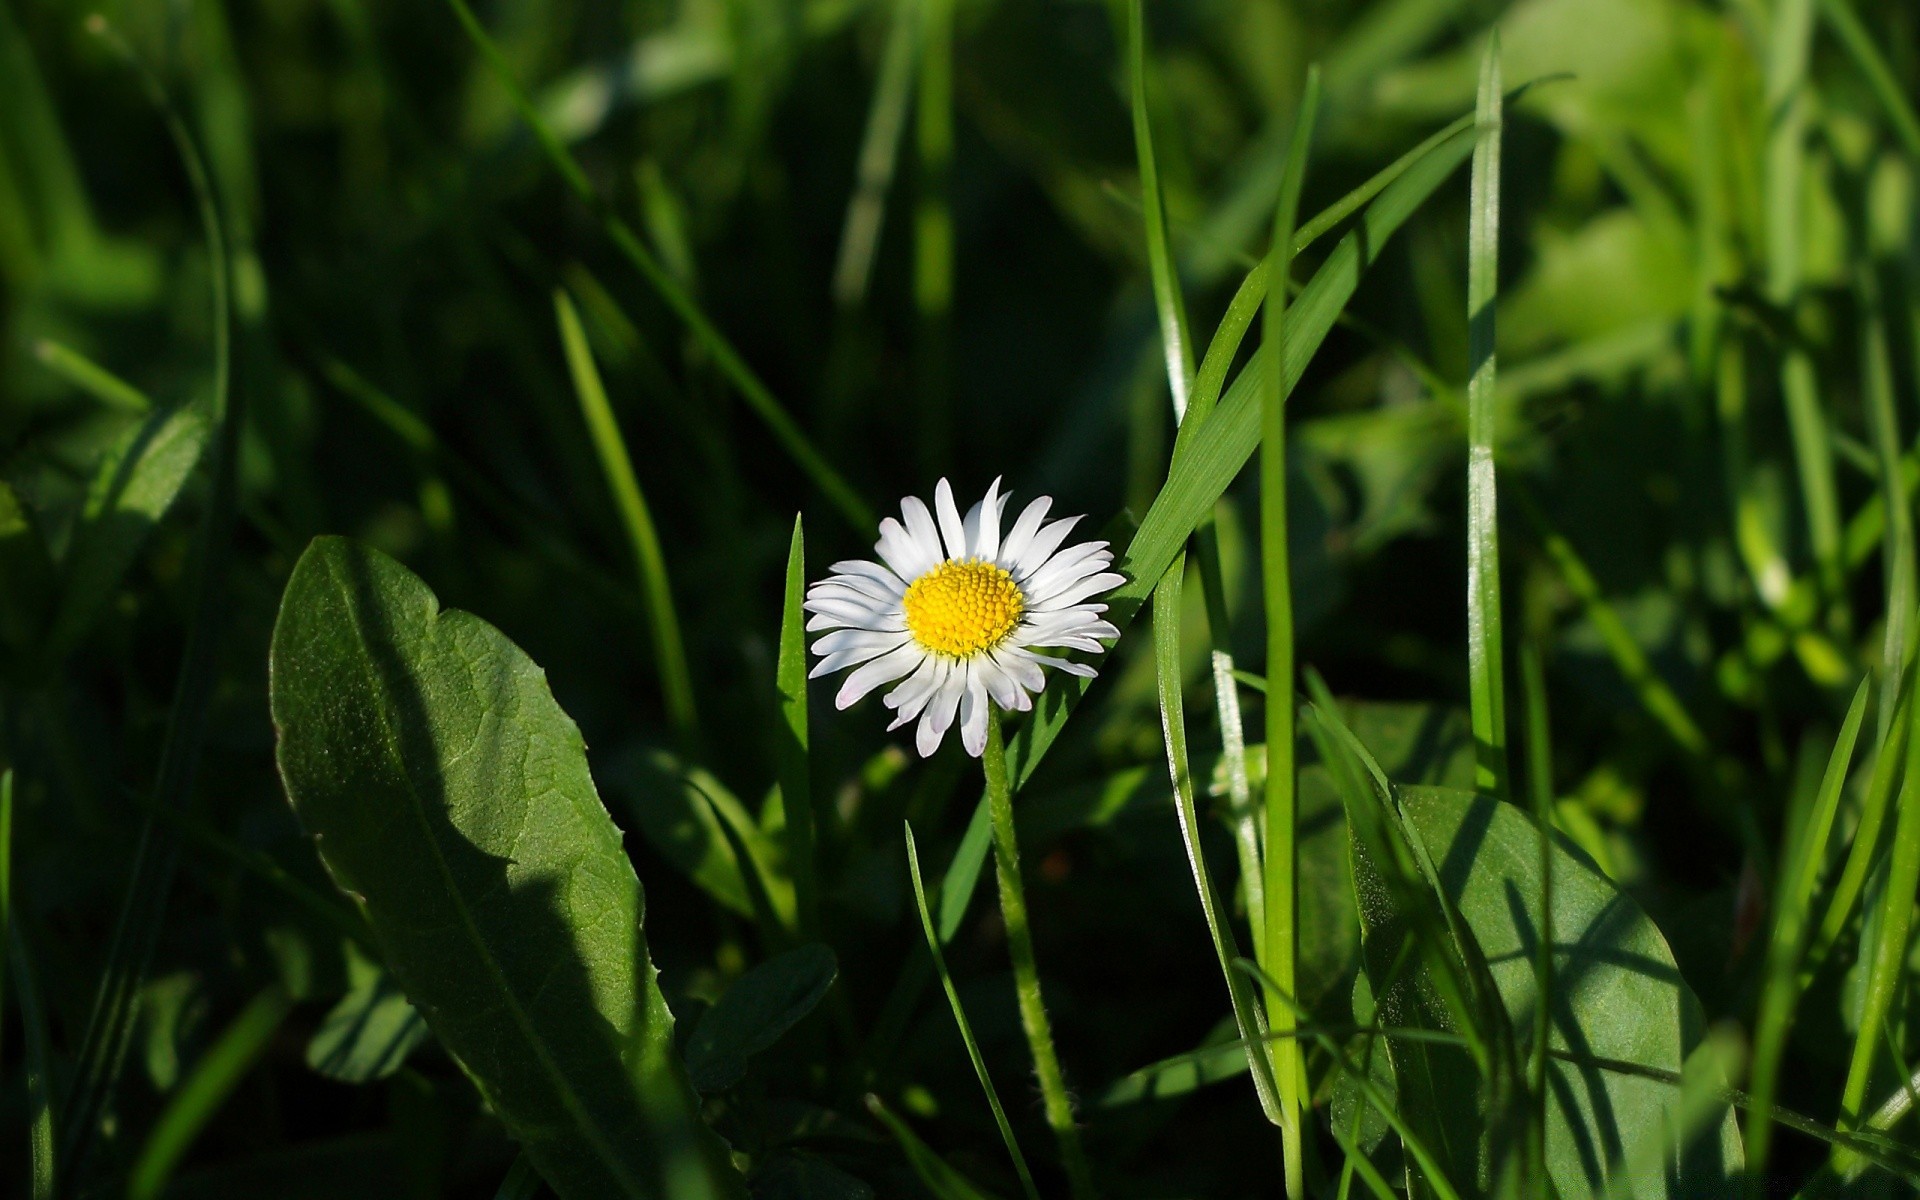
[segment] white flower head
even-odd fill
[[[948,729],[957,723],[967,752],[979,757],[986,743],[989,702],[1006,711],[1027,711],[1045,684],[1044,666],[1091,678],[1094,668],[1043,651],[1073,649],[1097,653],[1120,634],[1095,599],[1125,581],[1111,570],[1112,554],[1105,541],[1062,545],[1080,517],[1046,520],[1052,501],[1044,496],[1030,503],[1003,536],[1002,517],[1008,501],[997,480],[962,519],[945,478],[936,486],[933,512],[915,496],[902,499],[902,520],[883,519],[875,552],[881,561],[850,560],[834,563],[830,576],[808,588],[809,631],[831,630],[811,647],[822,659],[811,672],[812,678],[853,666],[836,697],[836,707],[846,708],[878,687],[899,681],[883,700],[896,714],[889,730],[919,719],[915,742],[922,757],[934,754]]]

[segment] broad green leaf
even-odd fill
[[[795,1152],[778,1154],[754,1175],[754,1193],[758,1200],[874,1200],[874,1188],[817,1157]]]
[[[498,631],[470,614],[442,610],[423,582],[389,557],[345,539],[321,537],[308,548],[290,577],[273,636],[269,684],[280,768],[291,801],[334,880],[363,910],[395,978],[550,1184],[566,1200],[745,1195],[721,1142],[702,1127],[697,1100],[674,1049],[672,1021],[642,930],[643,892],[590,778],[580,732],[554,700],[540,668]]]
[[[329,1012],[306,1046],[306,1061],[316,1072],[343,1083],[360,1084],[386,1078],[399,1069],[410,1055],[429,1035],[426,1025],[390,974],[350,945],[346,948],[349,990]]]
[[[827,946],[811,942],[774,957],[742,975],[701,1018],[686,1048],[686,1062],[694,1086],[702,1092],[725,1091],[744,1078],[750,1058],[772,1046],[819,1003],[837,975],[837,959]]]
[[[1680,1118],[1681,1093],[1665,1081],[1597,1068],[1593,1060],[1613,1060],[1678,1074],[1703,1035],[1697,1002],[1681,978],[1664,938],[1650,920],[1582,855],[1557,838],[1553,861],[1553,944],[1556,948],[1551,1047],[1585,1061],[1554,1060],[1549,1067],[1548,1169],[1562,1195],[1584,1195],[1612,1187],[1637,1147],[1659,1138]],[[1401,812],[1433,856],[1444,891],[1472,929],[1514,1027],[1526,1038],[1534,1009],[1534,949],[1538,935],[1538,832],[1523,811],[1482,796],[1446,789],[1413,787],[1398,790]],[[1620,1194],[1647,1198],[1725,1195],[1741,1169],[1742,1156],[1731,1110],[1722,1103],[1717,1134],[1683,1150],[1679,1161],[1666,1163],[1670,1176],[1641,1171]],[[1442,1092],[1425,1101],[1473,1111],[1477,1095]],[[1415,1104],[1401,1079],[1402,1103]]]
[[[63,589],[49,635],[49,654],[58,655],[76,644],[112,596],[121,577],[131,565],[145,539],[173,503],[202,455],[213,429],[205,406],[194,404],[156,412],[127,430],[97,465],[85,504],[63,561]]]

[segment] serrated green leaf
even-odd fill
[[[642,932],[643,892],[590,779],[580,732],[554,700],[540,668],[498,631],[470,614],[443,610],[422,581],[387,556],[345,539],[321,537],[307,549],[288,580],[272,642],[270,689],[280,768],[290,798],[334,880],[362,906],[396,980],[562,1198],[745,1196],[723,1145],[701,1125],[698,1103],[674,1049],[672,1021]]]
[[[694,1086],[702,1092],[724,1091],[744,1078],[750,1058],[772,1046],[819,1003],[837,975],[837,960],[829,947],[811,942],[774,957],[741,976],[702,1017],[686,1049],[686,1063]]]

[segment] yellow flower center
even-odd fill
[[[959,658],[968,657],[995,646],[1013,630],[1024,612],[1025,597],[1008,572],[997,565],[974,558],[947,560],[914,581],[904,593],[903,604],[908,629],[919,644],[935,654]]]

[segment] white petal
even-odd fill
[[[899,603],[901,592],[887,589],[886,585],[870,578],[855,576],[837,576],[812,585],[807,594],[809,599],[820,598],[835,598],[868,601],[892,607]]]
[[[960,699],[965,690],[965,677],[962,671],[950,669],[942,680],[938,689],[923,712],[916,735],[916,747],[923,758],[930,757],[938,747],[947,729],[952,725]]]
[[[899,591],[904,590],[905,584],[898,575],[882,564],[864,560],[842,560],[831,565],[829,580],[836,576],[859,576]]]
[[[977,758],[982,755],[987,737],[987,729],[990,704],[983,683],[975,672],[970,670],[968,685],[963,695],[959,711],[959,721],[963,746],[969,754]]]
[[[942,545],[937,527],[925,503],[916,497],[905,497],[901,503],[907,529],[917,546],[922,564],[913,576],[905,577],[910,581],[926,571],[930,570],[948,557]]]
[[[896,642],[892,645],[886,646],[857,648],[836,651],[827,655],[809,672],[809,678],[817,678],[829,675],[877,657],[900,643]]]
[[[997,651],[974,660],[972,667],[975,676],[984,686],[994,702],[1007,711],[1024,711],[1030,707],[1031,701],[1012,673],[1004,666]]]
[[[949,482],[943,477],[937,484],[935,494],[935,509],[941,533],[945,541],[947,559],[965,558],[967,551],[964,526],[953,499]]]
[[[1002,541],[997,559],[1000,565],[1010,570],[1018,563],[1025,550],[1040,527],[1052,503],[1051,497],[1041,496],[1029,504],[1023,511],[1011,530]]]
[[[993,562],[997,560],[1000,536],[1000,514],[1006,499],[999,494],[1000,477],[996,477],[982,501],[969,512],[964,524],[970,554],[986,562]]]
[[[1017,579],[1023,581],[1042,567],[1081,519],[1079,515],[1050,522],[1043,526],[1024,549],[1015,567],[1010,569]]]
[[[1022,588],[1031,595],[1040,596],[1057,589],[1062,583],[1103,570],[1111,564],[1111,555],[1105,548],[1105,543],[1084,543],[1059,551],[1047,561],[1028,573],[1022,581]]]
[[[880,527],[880,539],[876,546],[876,551],[902,580],[913,580],[934,565],[917,539],[895,519],[890,517],[882,520]]]
[[[1055,611],[1076,606],[1098,595],[1104,594],[1126,582],[1125,577],[1117,573],[1103,573],[1082,578],[1034,601],[1033,607],[1043,612]]]
[[[1026,691],[1037,692],[1044,690],[1045,678],[1037,656],[1016,645],[1004,644],[992,652],[994,660]]]
[[[920,713],[937,688],[946,670],[950,669],[950,660],[928,655],[911,676],[883,698],[883,702],[898,712],[888,729],[892,731],[914,720]]]
[[[909,641],[856,669],[848,675],[835,699],[836,708],[844,710],[875,688],[906,675],[916,667],[924,654],[917,644]]]
[[[815,615],[805,627],[810,631],[841,626],[877,630],[902,630],[906,628],[904,614],[895,606],[883,606],[876,603],[839,598],[824,598],[805,602],[804,607]]]
[[[812,648],[814,653],[824,655],[847,650],[879,647],[887,650],[898,645],[910,635],[892,631],[879,631],[859,629],[842,629],[827,634],[816,640]]]

